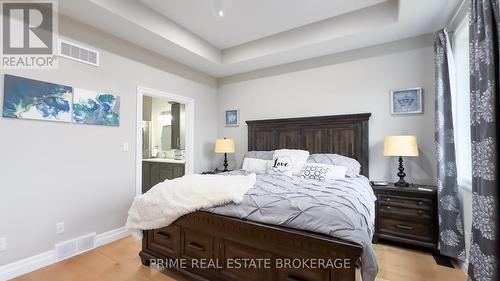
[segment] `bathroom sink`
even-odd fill
[[[169,163],[181,164],[185,164],[185,160],[180,160],[165,158],[148,158],[146,159],[142,159],[142,161],[149,162]]]

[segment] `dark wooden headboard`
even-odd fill
[[[307,150],[311,153],[334,153],[353,158],[359,161],[361,165],[361,173],[368,178],[369,158],[368,129],[368,123],[371,113],[340,115],[297,118],[277,119],[246,121],[248,128],[248,151],[267,151],[279,149],[300,149]]]

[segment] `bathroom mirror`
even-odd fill
[[[172,126],[170,125],[164,125],[163,127],[162,125],[161,138],[161,149],[164,151],[171,150],[172,148]]]

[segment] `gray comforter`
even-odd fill
[[[374,205],[375,197],[367,179],[361,176],[332,181],[320,181],[280,175],[258,175],[255,186],[248,191],[240,204],[228,204],[207,209],[209,212],[263,223],[310,231],[324,234],[360,244],[363,248],[361,260],[362,277],[364,281],[374,281],[377,273],[377,266],[375,254],[371,243],[374,227]],[[244,174],[244,171],[234,171],[228,174]]]

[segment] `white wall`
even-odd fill
[[[0,252],[0,266],[8,263],[53,249],[55,243],[93,232],[101,233],[124,226],[128,209],[135,194],[136,86],[140,85],[193,98],[195,102],[195,158],[194,169],[198,172],[213,168],[212,158],[212,147],[217,135],[217,92],[215,79],[193,71],[97,30],[62,17],[59,23],[59,30],[63,36],[91,45],[100,51],[101,66],[97,68],[65,59],[60,60],[58,70],[0,71],[2,81],[5,73],[87,89],[100,90],[117,94],[121,97],[121,123],[119,127],[110,127],[0,118],[0,237],[8,238],[8,250]],[[55,224],[62,221],[66,222],[66,232],[61,235],[55,235]],[[130,152],[122,152],[123,142],[129,142]],[[174,75],[169,72],[190,77],[191,80]]]
[[[406,158],[407,181],[418,183],[434,184],[436,165],[434,149],[434,75],[432,41],[426,36],[424,46],[413,49],[412,44],[400,42],[394,44],[408,45],[404,51],[385,53],[384,49],[390,50],[395,48],[391,45],[382,46],[375,56],[365,56],[373,51],[367,49],[360,52],[358,58],[356,53],[345,54],[345,58],[352,57],[348,62],[344,58],[336,59],[340,63],[288,73],[282,73],[268,77],[260,77],[256,74],[249,75],[258,78],[246,81],[235,79],[223,79],[219,92],[219,113],[221,117],[225,109],[240,109],[240,127],[225,127],[219,121],[219,137],[234,138],[237,152],[229,158],[232,166],[241,164],[243,154],[247,149],[247,127],[244,121],[262,119],[330,115],[368,112],[372,113],[369,123],[370,168],[370,178],[396,180],[397,159],[382,156],[384,136],[390,135],[407,134],[416,134],[421,155],[417,158]],[[413,115],[390,115],[390,89],[423,86],[424,113]],[[289,67],[300,69],[300,66],[293,65]]]

